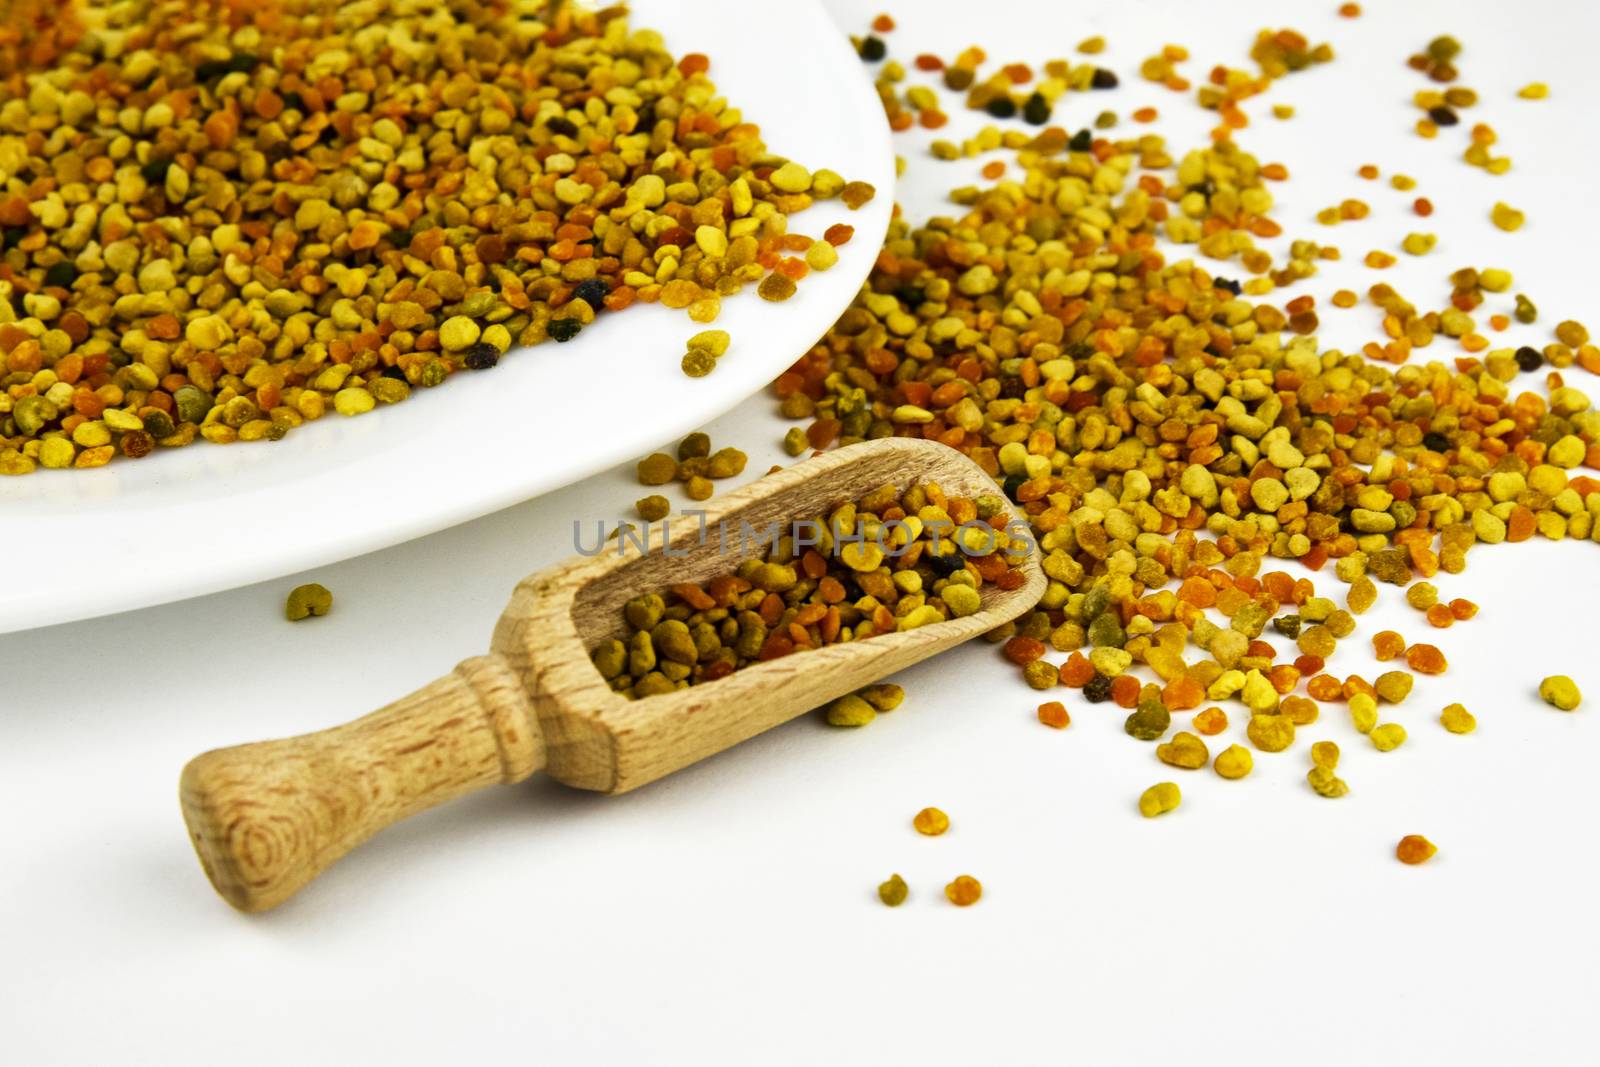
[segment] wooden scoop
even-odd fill
[[[1034,552],[1022,562],[1025,584],[1010,593],[987,584],[978,613],[919,628],[815,649],[745,667],[720,680],[633,701],[612,691],[591,663],[589,652],[600,641],[625,635],[621,607],[637,595],[726,573],[742,560],[718,544],[719,527],[737,547],[741,520],[756,528],[821,515],[880,486],[934,482],[951,495],[994,493],[995,481],[963,454],[936,443],[910,439],[887,439],[848,447],[771,474],[708,505],[704,543],[696,518],[674,521],[666,557],[657,538],[646,556],[633,543],[557,565],[522,580],[495,628],[489,654],[464,660],[449,674],[362,719],[322,732],[210,751],[188,763],[179,782],[183,813],[203,868],[218,892],[238,909],[255,912],[279,905],[351,849],[384,828],[424,809],[492,784],[520,782],[541,769],[566,785],[613,794],[635,789],[1014,618],[1037,603],[1046,583]]]

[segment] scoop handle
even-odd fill
[[[181,774],[179,801],[201,864],[216,890],[233,906],[247,912],[265,911],[282,903],[346,853],[381,830],[413,814],[489,785],[522,781],[545,765],[545,744],[522,679],[501,656],[491,655],[466,659],[449,674],[363,718],[322,732],[210,751],[190,761]]]

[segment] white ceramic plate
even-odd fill
[[[785,304],[763,302],[751,289],[725,301],[717,325],[733,334],[733,346],[710,377],[689,380],[678,368],[686,337],[703,328],[678,311],[642,306],[603,316],[571,344],[545,344],[510,356],[489,373],[457,375],[439,389],[358,418],[325,417],[276,443],[221,446],[205,444],[87,471],[45,471],[0,481],[0,544],[12,562],[0,591],[0,633],[158,604],[271,578],[403,541],[493,511],[648,453],[761,390],[810,346],[848,304],[870,270],[892,209],[894,167],[887,126],[868,78],[842,32],[812,0],[785,5],[781,36],[739,0],[642,0],[634,5],[633,25],[661,30],[674,53],[705,52],[719,91],[759,125],[771,150],[876,185],[880,196],[855,213],[833,200],[795,217],[795,229],[815,236],[839,220],[857,228],[832,271],[809,276]]]

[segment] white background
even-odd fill
[[[1332,705],[1289,753],[1257,755],[1256,774],[1241,783],[1167,768],[1120,730],[1122,713],[1065,695],[1075,722],[1059,734],[1032,720],[1037,697],[981,642],[904,673],[905,708],[855,732],[803,719],[638,793],[606,799],[535,780],[427,813],[369,843],[279,912],[247,919],[211,895],[185,839],[174,793],[182,762],[206,747],[324,727],[382,704],[480,651],[515,579],[567,553],[571,519],[621,515],[641,490],[621,471],[411,544],[290,579],[131,614],[0,638],[0,1053],[6,1063],[441,1063],[491,1056],[541,1063],[1306,1063],[1593,1063],[1596,925],[1591,785],[1600,698],[1592,615],[1600,564],[1595,545],[1535,543],[1474,551],[1469,572],[1437,584],[1483,605],[1474,622],[1431,632],[1390,588],[1332,666],[1373,676],[1369,635],[1386,626],[1445,648],[1451,672],[1423,681],[1395,716],[1412,734],[1405,748],[1379,755]],[[1067,101],[1066,123],[1151,102],[1175,117],[1156,128],[1186,140],[1204,131],[1190,101],[1136,80],[1137,63],[1168,40],[1190,46],[1194,78],[1218,60],[1241,66],[1257,26],[1292,24],[1336,45],[1337,63],[1282,83],[1248,112],[1287,99],[1301,110],[1288,124],[1258,117],[1242,143],[1291,167],[1278,215],[1292,235],[1338,242],[1346,261],[1290,295],[1372,283],[1358,258],[1416,228],[1440,233],[1439,251],[1387,274],[1420,306],[1442,306],[1448,272],[1466,263],[1510,267],[1544,313],[1513,339],[1544,343],[1555,320],[1594,317],[1592,184],[1595,15],[1568,3],[1371,5],[1361,20],[1337,20],[1328,4],[902,4],[895,55],[984,43],[996,59],[1044,60],[1101,31],[1125,90]],[[1497,179],[1459,162],[1465,128],[1430,143],[1411,136],[1409,52],[1446,29],[1463,38],[1462,68],[1517,168]],[[751,477],[781,457],[769,399],[757,397],[709,429],[752,453]],[[939,209],[933,191],[972,180],[977,164],[931,164],[915,134],[898,142],[923,180],[902,194],[912,215]],[[1425,224],[1407,217],[1401,194],[1353,176],[1364,161],[1415,174],[1440,211]],[[1350,795],[1328,802],[1305,787],[1309,740],[1339,741]],[[334,614],[291,627],[277,615],[288,587],[315,578],[336,591]],[[1569,716],[1537,702],[1537,679],[1559,670],[1590,689],[1590,705]],[[1375,313],[1324,309],[1324,343],[1353,347],[1377,334]],[[1146,822],[1133,805],[1147,784],[1176,777],[1186,797],[1176,814]],[[1310,215],[1347,195],[1374,203],[1373,219],[1325,231]],[[1393,843],[1413,831],[1433,838],[1441,853],[1419,869],[1395,862]],[[1522,233],[1501,235],[1482,221],[1496,198],[1529,211]],[[953,909],[940,890],[958,872],[984,881],[980,905]],[[895,870],[910,882],[912,899],[896,912],[876,904],[874,886]],[[1435,719],[1455,699],[1478,714],[1475,736],[1447,735]],[[948,835],[922,839],[908,822],[927,803],[951,814]],[[1517,101],[1513,90],[1537,76],[1552,83],[1550,101]],[[838,0],[833,13],[857,30],[876,9]],[[92,559],[9,560],[8,567],[89,568]],[[766,41],[781,50],[777,10]]]

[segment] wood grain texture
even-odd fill
[[[613,693],[591,665],[587,651],[603,639],[622,635],[621,606],[635,595],[685,581],[701,581],[733,569],[743,557],[725,552],[714,531],[728,528],[728,543],[736,544],[741,521],[754,528],[822,514],[879,486],[935,482],[953,496],[996,492],[995,481],[963,454],[937,443],[911,439],[888,439],[846,447],[772,474],[706,505],[705,528],[712,533],[702,544],[700,520],[684,517],[670,523],[671,558],[656,550],[646,555],[630,542],[537,574],[519,584],[495,631],[492,648],[523,672],[550,747],[547,773],[569,785],[611,793],[631,790],[1017,617],[1038,601],[1046,582],[1035,553],[1024,562],[1025,584],[1014,592],[985,588],[981,611],[971,616],[909,631],[809,651],[746,667],[718,681],[634,701]]]
[[[243,911],[263,911],[281,903],[333,862],[381,829],[422,810],[487,785],[525,780],[545,763],[543,741],[519,676],[499,657],[468,658],[450,674],[361,719],[328,731],[208,752],[189,762],[180,779],[180,803],[202,866],[221,896]]]
[[[1046,583],[1035,551],[1022,562],[1026,582],[1011,592],[985,587],[980,611],[964,618],[823,648],[748,666],[723,679],[632,702],[612,691],[590,662],[589,649],[622,632],[621,606],[634,596],[685,581],[701,581],[736,568],[741,522],[756,528],[821,515],[880,486],[936,482],[950,495],[994,494],[997,485],[981,468],[953,449],[924,440],[886,439],[844,448],[774,473],[706,505],[704,522],[680,517],[644,551],[629,542],[549,568],[520,582],[494,631],[491,656],[466,661],[451,675],[363,719],[325,732],[206,753],[184,769],[181,791],[184,813],[204,868],[221,895],[243,910],[264,910],[281,902],[354,846],[391,822],[489,783],[519,781],[541,767],[567,785],[610,793],[634,789],[1001,624],[1037,604]],[[715,532],[728,529],[727,545]]]

